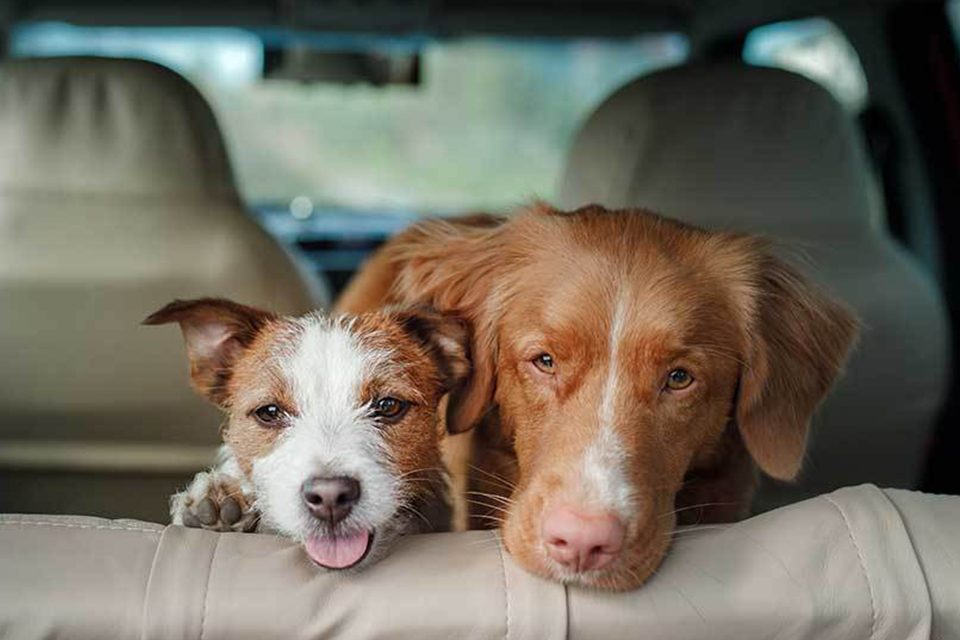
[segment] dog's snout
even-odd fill
[[[560,507],[547,512],[542,522],[542,535],[548,555],[557,562],[571,570],[578,572],[600,569],[611,563],[619,554],[623,546],[625,535],[625,528],[620,518],[610,513],[586,514],[567,507]]]
[[[314,516],[335,523],[345,519],[361,496],[361,485],[356,479],[348,477],[312,477],[303,483],[302,488],[303,499],[307,507]]]

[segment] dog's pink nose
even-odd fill
[[[603,568],[615,559],[622,549],[625,535],[625,527],[618,517],[610,513],[602,513],[590,514],[578,512],[567,507],[560,507],[552,510],[546,514],[542,522],[542,535],[549,556],[555,561],[576,572],[581,572]]]

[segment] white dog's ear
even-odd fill
[[[175,322],[179,323],[186,345],[189,359],[192,385],[197,392],[216,404],[223,405],[227,399],[226,388],[232,366],[240,354],[251,342],[264,325],[276,318],[272,313],[223,299],[204,298],[191,300],[175,300],[151,315],[142,322],[146,325],[159,325]]]
[[[471,367],[469,358],[470,332],[466,321],[454,315],[444,314],[423,306],[395,310],[393,315],[403,329],[429,352],[437,366],[444,392],[452,391],[461,387],[470,375]]]

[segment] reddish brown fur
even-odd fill
[[[282,343],[297,332],[295,326],[282,319],[275,319],[265,325],[239,357],[232,363],[221,405],[227,414],[226,427],[223,434],[224,442],[229,445],[241,469],[250,477],[254,461],[271,451],[281,431],[277,428],[265,428],[251,415],[258,407],[273,403],[292,415],[298,414],[298,407],[286,381],[280,363],[275,355],[278,343]]]
[[[597,406],[609,362],[608,343],[615,301],[622,296],[627,302],[627,322],[617,366],[618,396],[615,431],[627,449],[638,512],[628,525],[628,550],[611,570],[583,581],[603,588],[634,588],[656,568],[668,545],[676,506],[722,502],[697,514],[701,521],[731,520],[746,513],[754,482],[753,461],[774,478],[793,479],[801,465],[810,416],[839,373],[857,329],[851,313],[813,288],[784,263],[772,256],[766,243],[750,236],[709,233],[638,210],[609,211],[595,205],[564,214],[539,203],[506,222],[496,218],[424,222],[396,237],[370,261],[337,303],[341,311],[359,312],[394,303],[423,303],[467,317],[473,325],[473,376],[452,398],[447,422],[452,433],[479,425],[473,463],[481,467],[471,485],[486,493],[508,494],[500,475],[516,486],[503,525],[507,547],[529,570],[560,578],[545,561],[539,538],[539,518],[546,507],[577,495],[570,469],[597,428]],[[694,373],[696,384],[683,393],[661,393],[666,372],[680,365]],[[529,362],[540,352],[550,352],[558,362],[555,376],[544,378]]]
[[[407,479],[409,484],[427,496],[442,495],[444,488],[439,479],[439,471],[442,467],[438,445],[439,423],[437,409],[443,396],[467,376],[470,367],[466,356],[467,330],[459,321],[421,310],[395,310],[387,313],[360,315],[354,327],[362,341],[375,348],[392,348],[398,368],[375,372],[362,394],[363,401],[385,396],[411,399],[416,401],[401,421],[385,428],[385,437],[397,473]],[[436,500],[422,500],[420,508],[435,508],[430,503]],[[449,523],[443,523],[443,528],[449,528]]]

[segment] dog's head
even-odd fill
[[[591,206],[565,215],[542,205],[495,225],[430,223],[412,231],[393,249],[404,265],[395,287],[398,298],[420,300],[462,313],[474,323],[473,375],[451,401],[448,427],[455,432],[468,429],[496,406],[500,428],[514,443],[519,469],[518,483],[502,526],[508,550],[528,569],[551,578],[609,589],[635,588],[660,564],[675,525],[674,500],[689,471],[710,458],[732,432],[763,471],[777,479],[793,479],[801,466],[810,418],[843,366],[857,327],[852,314],[811,286],[755,237],[710,233],[639,211],[610,211]]]
[[[205,299],[173,302],[145,320],[147,324],[179,323],[186,341],[194,389],[227,412],[224,440],[255,489],[257,508],[268,526],[303,543],[310,557],[319,565],[337,569],[364,565],[377,559],[397,535],[422,528],[422,521],[443,504],[437,409],[441,398],[468,374],[467,331],[460,321],[421,309],[390,310],[353,317],[329,318],[317,313],[297,318],[282,317],[224,300]]]

